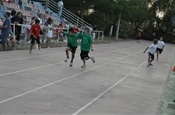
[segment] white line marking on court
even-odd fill
[[[7,75],[19,73],[27,71],[39,69],[48,67],[56,65],[63,63],[66,63],[64,61],[62,62],[60,62],[47,65],[43,66],[36,67],[22,70],[18,71],[11,72],[2,74],[0,74],[0,78],[2,76],[6,76]],[[122,50],[123,49],[120,49],[116,50],[108,52],[96,54],[95,56],[102,55],[110,53],[115,52]],[[131,47],[128,49],[134,48],[138,48],[136,47]],[[75,59],[74,60],[74,61],[79,59],[81,58],[77,58]],[[124,50],[129,48],[123,48]]]
[[[134,53],[132,53],[126,56],[121,57],[117,59],[111,61],[107,63],[101,65],[93,68],[85,71],[83,72],[81,72],[77,74],[70,76],[66,78],[61,79],[54,82],[50,83],[46,85],[44,85],[35,89],[29,91],[21,94],[7,99],[0,101],[0,104],[4,103],[11,100],[15,99],[19,97],[21,97],[28,94],[33,92],[47,87],[52,85],[66,80],[69,79],[73,78],[84,73],[88,72],[92,70],[94,70],[109,64],[117,61],[131,56],[136,54],[142,52],[142,50]]]
[[[25,57],[19,58],[8,59],[4,60],[0,60],[0,62],[4,62],[17,60],[28,59],[36,57],[45,56],[53,55],[61,53],[64,53],[62,52],[57,53],[59,52],[56,53],[46,54],[34,56]]]
[[[62,53],[66,53],[64,52],[56,52],[58,53],[54,53],[48,54],[39,55],[35,56],[37,55],[33,56],[26,57],[16,58],[10,59],[0,60],[0,62],[4,62],[17,60],[28,59],[36,57],[46,56],[58,54]],[[114,46],[109,46],[97,48],[94,49],[108,48],[111,47],[116,47],[116,45],[112,45]],[[120,43],[120,45],[121,45],[121,44]]]
[[[88,107],[100,98],[108,92],[115,87],[121,82],[125,79],[130,75],[140,68],[141,67],[146,63],[146,61],[140,65],[136,68],[131,71],[131,72],[126,75],[121,79],[118,81],[113,85],[106,90],[100,94],[95,98],[84,106],[78,110],[74,113],[71,115],[77,115],[78,114]]]

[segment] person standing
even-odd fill
[[[53,22],[52,18],[48,18],[48,19],[45,24],[47,29],[47,35],[46,48],[50,48],[51,39],[53,38],[53,31],[54,27],[53,26]]]
[[[11,18],[11,23],[14,24],[15,24],[15,31],[13,27],[12,32],[15,32],[17,44],[19,43],[21,31],[22,30],[22,26],[18,24],[23,24],[24,21],[22,17],[22,13],[20,12],[19,12],[16,14],[17,15]]]
[[[85,68],[86,66],[86,60],[91,59],[94,64],[95,62],[95,61],[94,57],[89,57],[89,55],[88,55],[91,48],[91,51],[93,51],[92,44],[92,37],[88,34],[90,30],[87,28],[86,29],[85,27],[84,32],[79,38],[81,39],[81,51],[80,56],[83,62],[83,66],[82,64],[81,68]]]
[[[95,40],[97,28],[96,25],[93,27],[92,36],[93,42]]]
[[[64,6],[63,0],[59,0],[58,5],[58,17],[59,21],[61,19],[63,4]]]
[[[157,44],[157,51],[156,49],[157,53],[157,61],[159,59],[159,55],[163,52],[165,44],[163,40],[163,37],[161,37]]]
[[[7,50],[8,40],[7,40],[9,36],[11,28],[10,14],[11,13],[6,12],[4,15],[5,19],[6,18],[2,26],[0,26],[0,28],[2,36],[2,43],[3,51],[6,51]]]
[[[142,35],[141,31],[138,31],[137,35],[136,36],[137,38],[136,43],[140,43],[140,41],[142,36],[141,33]]]

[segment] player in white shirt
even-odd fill
[[[157,53],[157,61],[159,58],[159,56],[163,51],[165,44],[162,37],[161,37],[157,44],[157,51],[156,49]]]
[[[156,52],[157,48],[157,44],[158,40],[156,39],[154,39],[153,44],[146,48],[144,52],[142,53],[145,53],[148,49],[148,63],[147,67],[152,66],[154,65],[152,64],[151,64],[154,59],[154,56]]]

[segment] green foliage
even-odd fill
[[[112,24],[116,26],[117,24],[118,18],[120,14],[121,16],[122,22],[125,22],[124,24],[122,23],[121,25],[120,36],[123,37],[130,37],[130,34],[125,34],[127,33],[131,33],[127,30],[132,29],[129,31],[137,30],[135,29],[140,29],[144,30],[144,35],[149,37],[150,36],[151,36],[154,31],[156,31],[161,34],[158,34],[158,37],[164,35],[170,35],[167,33],[173,33],[173,29],[171,19],[174,14],[175,16],[175,0],[64,0],[65,8],[66,8],[77,15],[84,19],[93,25],[97,25],[98,30],[105,30],[105,28]],[[163,12],[164,14],[162,18],[158,16],[158,12]],[[90,9],[94,12],[89,13],[89,9]],[[144,39],[150,39],[148,38],[144,37],[146,38]]]

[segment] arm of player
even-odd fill
[[[143,53],[145,53],[148,49],[150,47],[147,47]]]

